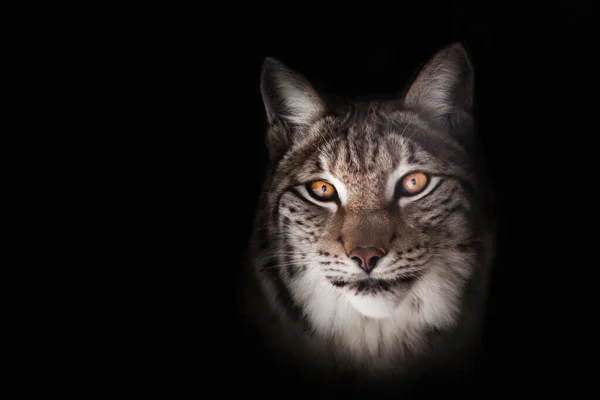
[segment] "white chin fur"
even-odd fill
[[[388,294],[379,294],[375,295],[349,295],[349,301],[352,306],[362,314],[368,317],[377,318],[383,318],[390,317],[396,310],[399,304],[398,300]]]

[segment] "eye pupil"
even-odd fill
[[[411,182],[412,185],[416,185],[417,183],[416,179],[414,178],[412,178],[410,182]]]
[[[323,193],[324,191],[324,194],[327,190],[327,188],[324,184],[321,189]]]

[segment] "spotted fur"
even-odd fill
[[[444,365],[455,365],[479,345],[489,268],[493,249],[493,224],[487,208],[487,187],[475,154],[472,114],[473,72],[466,53],[460,44],[453,44],[432,57],[401,99],[358,102],[336,105],[326,104],[303,76],[271,58],[264,62],[261,85],[269,125],[267,143],[271,160],[258,210],[246,273],[244,305],[268,346],[285,362],[313,372],[315,376],[354,374],[366,381],[382,378],[402,379],[412,370],[428,372]],[[347,254],[356,246],[373,246],[388,250],[369,276]],[[398,196],[398,182],[407,172],[424,171],[431,178],[425,191],[413,197]],[[323,178],[334,185],[339,195],[336,202],[320,203],[308,194],[305,184]]]

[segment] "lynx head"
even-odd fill
[[[446,323],[452,314],[454,301],[471,272],[477,249],[477,185],[467,144],[473,134],[471,110],[473,94],[473,76],[470,62],[462,46],[455,44],[439,52],[422,69],[403,97],[393,101],[385,100],[352,103],[336,107],[327,104],[304,77],[272,58],[266,59],[262,68],[261,90],[269,124],[267,136],[270,164],[257,232],[262,232],[256,248],[262,248],[263,271],[274,273],[305,312],[319,319],[320,308],[327,307],[341,299],[365,317],[384,318],[393,315],[402,302],[411,302],[425,317]]]

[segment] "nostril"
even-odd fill
[[[380,258],[381,257],[374,256],[376,257],[372,257],[369,261],[369,266],[370,268],[374,268],[374,267],[377,263]]]
[[[352,257],[351,259],[358,263],[359,266],[362,267],[362,260],[358,257]]]

